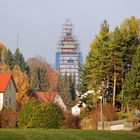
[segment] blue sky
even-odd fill
[[[83,54],[84,58],[87,54],[89,50],[90,44],[99,30],[101,22],[105,19],[109,22],[111,30],[116,26],[121,24],[121,23],[126,17],[135,16],[138,18],[140,17],[140,0],[0,0],[0,42],[4,43],[5,45],[13,51],[16,49],[17,39],[17,34],[19,34],[19,47],[26,59],[33,57],[37,55],[43,56],[47,62],[51,63],[55,63],[55,53],[58,41],[61,35],[62,31],[62,25],[65,21],[66,18],[71,19],[74,26],[74,32],[78,39],[80,43],[81,50]]]

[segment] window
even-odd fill
[[[7,108],[8,104],[8,97],[6,97],[5,100],[5,105]]]
[[[75,61],[70,58],[68,61],[68,63],[73,63]]]
[[[6,97],[5,100],[5,107],[11,106],[12,102],[12,101],[11,97]]]
[[[11,101],[11,97],[9,97],[9,104],[10,106],[12,102]]]

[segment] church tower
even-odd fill
[[[56,53],[56,69],[63,75],[65,75],[67,72],[68,77],[71,73],[71,75],[75,75],[76,79],[76,83],[79,84],[80,82],[80,76],[79,67],[83,62],[82,53],[80,51],[80,47],[78,41],[73,33],[73,26],[70,20],[66,20],[66,21],[63,27],[63,32],[60,40],[59,41]]]

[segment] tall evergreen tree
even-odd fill
[[[132,63],[132,59],[136,51],[137,47],[139,43],[140,21],[140,20],[135,18],[136,17],[132,17],[130,18],[125,20],[122,24],[120,28],[117,27],[111,34],[109,31],[109,27],[106,21],[105,21],[101,24],[101,28],[99,33],[94,40],[91,45],[89,53],[86,59],[86,62],[83,68],[81,76],[81,89],[87,91],[85,90],[93,89],[95,90],[101,88],[102,90],[102,95],[113,95],[113,105],[115,105],[115,100],[116,94],[121,93],[121,103],[123,99],[123,89],[124,81],[126,77],[126,75],[129,71],[131,68]]]
[[[122,58],[123,64],[123,70],[121,76],[121,90],[122,88],[121,93],[121,99],[122,107],[122,111],[124,110],[123,108],[123,104],[124,94],[123,92],[124,82],[126,78],[127,73],[128,73],[131,68],[133,56],[135,55],[137,47],[139,43],[139,39],[140,25],[140,19],[137,19],[133,16],[124,20],[120,27],[120,30],[123,36],[122,47],[123,45],[123,54]]]
[[[25,60],[22,54],[19,49],[20,48],[17,48],[14,55],[15,63],[16,66],[17,64],[24,73],[25,70],[28,74],[29,72],[29,67],[25,61]]]
[[[87,90],[91,90],[92,89],[97,90],[95,89],[99,90],[99,88],[102,89],[102,94],[104,95],[106,94],[108,89],[107,86],[109,78],[109,74],[111,66],[111,61],[109,51],[109,41],[110,39],[109,26],[106,20],[101,24],[101,28],[99,33],[94,40],[91,45],[89,54],[88,55],[86,59],[86,63],[85,63],[82,75],[82,83],[85,88],[87,85]]]
[[[30,85],[32,90],[33,89],[35,91],[39,91],[44,92],[48,91],[49,87],[49,84],[48,77],[46,69],[39,67],[38,68],[34,70],[34,76],[33,74],[30,80]]]
[[[122,42],[124,45],[124,54],[123,58],[124,68],[124,73],[126,74],[129,70],[131,67],[133,55],[135,54],[137,47],[138,43],[139,45],[139,41],[140,25],[140,19],[136,19],[136,18],[132,16],[133,17],[128,18],[124,20],[120,27],[120,29],[123,35],[124,41]]]
[[[120,78],[123,71],[123,59],[122,59],[124,55],[124,47],[123,42],[124,44],[124,39],[122,34],[119,28],[118,27],[116,28],[115,29],[110,38],[110,51],[111,59],[112,69],[113,85],[113,105],[115,105],[115,98],[116,96],[117,84],[119,87],[120,83]],[[117,83],[118,81],[118,85]]]
[[[15,61],[14,56],[10,50],[8,48],[8,50],[7,54],[5,58],[5,63],[8,65],[10,65],[8,66],[12,69],[11,70],[13,69],[15,65]]]
[[[58,92],[65,104],[68,108],[72,107],[73,103],[71,96],[70,90],[69,81],[67,74],[67,72],[64,76],[60,75],[58,77],[58,81],[57,90]]]
[[[70,91],[71,99],[74,101],[76,98],[75,83],[75,76],[73,75],[74,76],[70,75],[69,76],[69,81]]]
[[[83,93],[87,91],[88,91],[88,80],[89,82],[88,77],[88,69],[86,65],[83,65],[82,70],[80,72],[80,84],[79,88]]]
[[[2,48],[0,48],[0,62],[2,62]]]
[[[124,94],[125,98],[124,100],[126,104],[127,108],[127,111],[129,111],[129,104],[133,105],[132,104],[138,105],[139,103],[140,105],[140,44],[137,49],[136,53],[133,58],[131,69],[128,73],[127,76],[127,77],[124,84]]]

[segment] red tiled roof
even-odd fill
[[[0,74],[0,92],[4,92],[6,89],[10,79],[12,75],[10,74]]]
[[[54,100],[56,96],[58,93],[56,92],[51,91],[53,92],[37,92],[35,93],[37,97],[38,100],[43,103],[48,102],[54,102]]]

